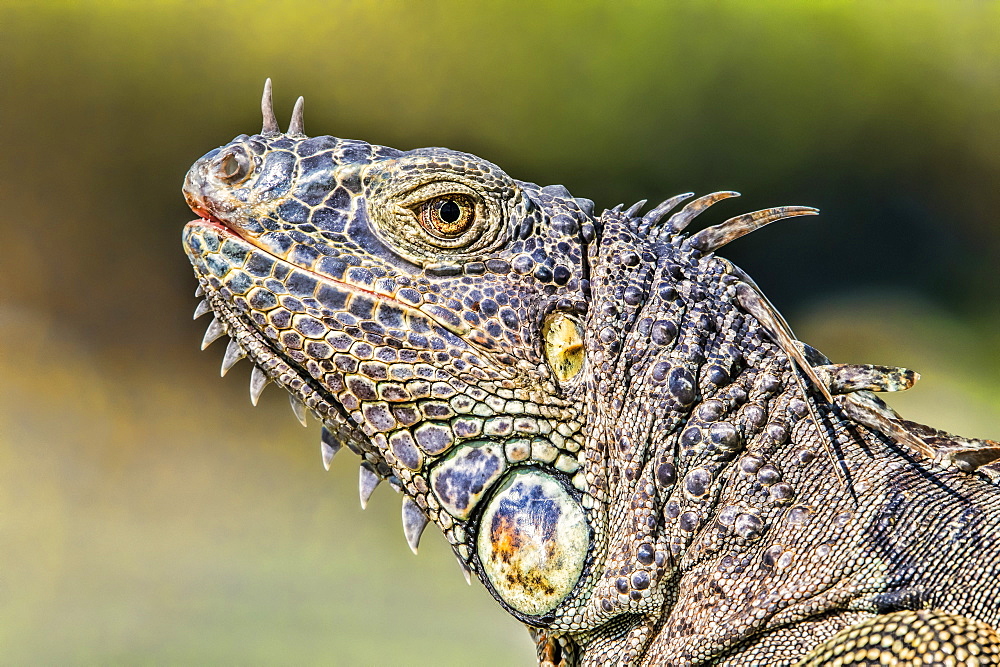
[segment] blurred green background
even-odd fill
[[[800,335],[838,361],[898,364],[923,372],[921,384],[892,402],[909,417],[977,437],[1000,437],[1000,224],[1000,6],[995,2],[715,2],[329,2],[0,2],[0,450],[0,644],[3,663],[426,664],[529,664],[533,652],[525,631],[496,607],[479,584],[467,588],[441,535],[428,531],[418,559],[409,554],[399,526],[398,496],[381,488],[364,516],[357,505],[355,460],[342,452],[328,474],[320,466],[317,426],[299,428],[281,391],[269,390],[256,410],[247,402],[247,363],[217,378],[223,345],[197,352],[205,321],[190,322],[195,284],[178,240],[188,213],[179,190],[192,160],[237,134],[260,128],[258,101],[263,79],[273,77],[279,118],[286,120],[296,95],[306,96],[306,129],[404,148],[439,144],[481,154],[520,179],[562,184],[604,206],[690,190],[737,189],[745,196],[705,215],[705,221],[782,203],[819,206],[823,216],[780,223],[728,247],[725,253],[755,277]]]

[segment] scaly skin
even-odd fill
[[[305,137],[298,103],[288,133],[278,132],[266,89],[262,134],[239,137],[195,162],[186,179],[185,196],[200,218],[185,227],[184,244],[214,319],[204,344],[226,333],[232,338],[223,369],[245,355],[256,365],[250,386],[253,401],[268,380],[286,387],[301,418],[303,407],[324,421],[322,450],[326,466],[343,442],[361,456],[362,503],[383,478],[403,494],[403,528],[414,551],[427,521],[440,527],[466,571],[474,573],[503,607],[531,628],[541,664],[807,665],[834,664],[1000,664],[1000,642],[991,627],[1000,620],[1000,498],[991,464],[1000,454],[998,443],[959,438],[901,419],[870,392],[907,389],[917,377],[903,368],[836,365],[798,341],[748,277],[713,251],[766,222],[815,211],[794,206],[741,216],[691,235],[683,230],[692,217],[732,193],[709,194],[677,210],[685,195],[639,215],[641,205],[594,214],[592,202],[574,198],[562,187],[519,182],[479,157],[440,148],[404,151],[331,137]]]

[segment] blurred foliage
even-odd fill
[[[523,628],[499,610],[483,589],[466,586],[449,546],[438,531],[426,531],[419,559],[410,554],[400,528],[398,495],[380,488],[363,516],[357,501],[357,469],[348,452],[327,474],[320,465],[318,424],[304,430],[290,415],[286,399],[273,389],[252,412],[245,399],[249,364],[231,370],[237,379],[224,383],[215,378],[217,364],[108,362],[24,313],[0,321],[1,339],[20,342],[15,356],[7,344],[0,362],[0,520],[0,642],[3,664],[335,664],[472,664],[483,651],[496,664],[526,663],[533,653]]]
[[[1000,435],[1000,295],[995,262],[1000,249],[1000,4],[993,2],[702,1],[560,2],[16,2],[0,0],[0,230],[4,251],[0,261],[0,457],[1,643],[12,662],[466,663],[528,661],[528,636],[477,587],[467,591],[442,540],[429,537],[420,559],[410,559],[399,532],[396,499],[384,490],[363,519],[355,512],[354,467],[346,459],[322,475],[314,431],[298,430],[277,393],[256,412],[245,405],[245,379],[214,380],[219,351],[196,357],[202,324],[189,322],[193,281],[178,240],[188,213],[178,190],[192,160],[239,133],[259,129],[258,97],[264,77],[274,78],[279,116],[286,118],[296,95],[306,95],[306,129],[405,148],[439,144],[484,155],[520,179],[564,185],[604,206],[691,190],[738,189],[746,196],[705,219],[788,202],[819,206],[822,217],[781,223],[735,244],[724,253],[752,274],[802,335],[837,360],[906,364],[924,372],[924,381],[897,403],[912,417],[978,436]]]

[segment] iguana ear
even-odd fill
[[[562,385],[578,377],[585,363],[585,350],[582,325],[576,314],[557,311],[547,316],[543,322],[542,331],[544,350],[547,363],[557,380]]]

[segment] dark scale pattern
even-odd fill
[[[265,130],[207,153],[186,176],[185,196],[201,219],[187,225],[183,239],[205,298],[196,315],[215,311],[203,345],[229,334],[222,372],[245,356],[252,360],[251,400],[271,381],[289,391],[296,416],[321,418],[324,465],[344,445],[362,457],[358,481],[363,505],[383,479],[403,495],[403,533],[414,551],[428,521],[443,530],[467,575],[474,572],[503,607],[530,626],[543,664],[743,665],[996,664],[1000,615],[1000,497],[994,484],[1000,444],[957,437],[901,419],[870,392],[908,389],[917,376],[904,368],[835,364],[798,341],[748,277],[713,251],[769,221],[814,211],[793,206],[738,216],[693,235],[684,232],[693,217],[734,193],[676,197],[642,215],[642,203],[594,214],[593,202],[575,198],[562,187],[519,182],[479,157],[436,147],[405,152],[357,141],[303,135],[300,104],[287,134],[279,133],[265,103]]]

